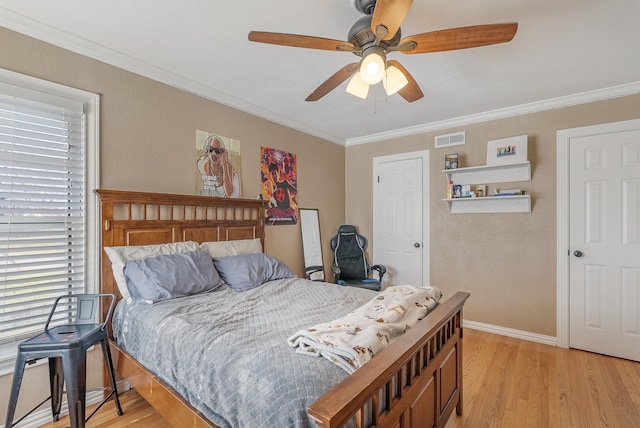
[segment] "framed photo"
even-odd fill
[[[496,140],[488,141],[487,146],[487,165],[500,165],[507,164],[522,163],[527,161],[527,135],[523,135],[521,136],[512,137]]]
[[[448,169],[454,169],[458,168],[458,153],[453,153],[455,154],[446,154],[445,157],[445,170]]]
[[[477,197],[482,197],[487,196],[487,190],[486,185],[476,185],[474,190],[476,198]]]

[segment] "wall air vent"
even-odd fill
[[[440,148],[452,146],[465,144],[465,131],[445,135],[435,136],[435,148]]]

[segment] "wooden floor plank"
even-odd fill
[[[86,428],[129,428],[133,427],[138,428],[171,428],[171,425],[165,420],[152,408],[148,404],[137,392],[131,390],[119,394],[122,409],[124,414],[118,417],[113,400],[109,400],[86,424]],[[41,428],[56,428],[69,427],[69,417],[63,417],[59,421],[43,425]],[[92,411],[95,405],[87,410],[87,416]]]
[[[458,417],[454,413],[445,428],[503,427],[510,428],[530,427],[535,428],[597,428],[606,427],[635,428],[640,427],[640,363],[577,350],[559,348],[474,330],[466,329],[464,333],[464,414]]]
[[[640,427],[640,363],[577,350],[568,350],[479,331],[466,328],[463,341],[464,414],[458,417],[454,412],[445,428],[599,428],[603,427],[626,428]],[[111,400],[87,423],[87,428],[170,428],[169,424],[133,390],[120,394],[124,416],[118,417]],[[41,428],[60,428],[69,424],[67,417],[58,422],[47,424]]]

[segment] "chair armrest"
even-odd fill
[[[378,273],[379,280],[382,281],[382,278],[387,271],[386,267],[383,265],[378,264],[371,266],[371,268],[372,270],[376,270]]]

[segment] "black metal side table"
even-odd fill
[[[19,344],[5,427],[9,428],[18,423],[51,398],[51,406],[54,422],[59,419],[61,408],[64,384],[66,383],[66,392],[70,418],[71,428],[83,428],[87,420],[108,400],[113,396],[118,415],[123,414],[119,401],[106,327],[114,308],[115,298],[114,294],[78,294],[62,296],[56,299],[42,333]],[[13,420],[25,366],[42,358],[49,358],[50,396],[14,423]],[[89,347],[101,343],[104,361],[108,372],[110,384],[110,392],[89,417],[85,419],[86,389],[86,354]],[[99,310],[101,299],[110,298],[109,310],[103,323],[96,323],[96,315]],[[61,316],[65,319],[74,319],[73,322],[49,328],[49,323]]]

